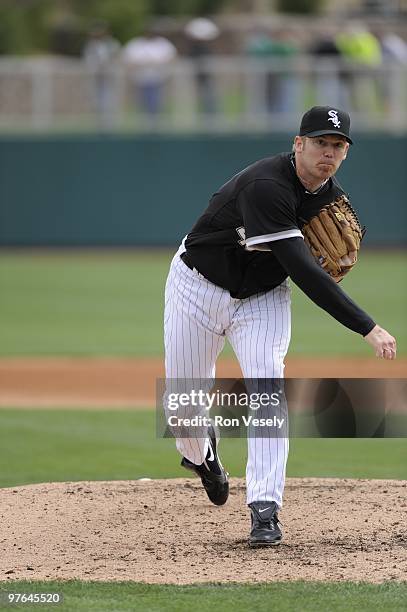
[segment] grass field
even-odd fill
[[[405,600],[407,596],[407,583],[386,583],[379,585],[359,583],[323,584],[325,583],[300,582],[248,585],[196,585],[177,587],[166,585],[145,585],[130,583],[85,583],[77,581],[63,583],[51,582],[25,582],[12,583],[0,588],[0,593],[4,590],[23,593],[60,593],[63,597],[63,603],[54,607],[58,610],[77,612],[111,612],[116,610],[187,612],[196,609],[200,612],[213,612],[213,610],[237,612],[255,611],[266,612],[272,609],[277,609],[282,612],[341,612],[356,611],[365,612],[386,610],[392,612],[405,610]],[[49,610],[52,606],[37,606],[28,606],[37,610]],[[16,609],[28,609],[24,604]]]
[[[0,487],[43,482],[82,480],[123,480],[145,477],[158,478],[185,477],[185,472],[179,465],[179,458],[172,439],[157,439],[155,432],[155,414],[151,411],[87,411],[13,410],[0,410]],[[291,448],[288,466],[288,476],[313,476],[371,478],[407,478],[407,441],[403,439],[309,439],[293,438],[291,442]],[[222,457],[232,476],[244,476],[247,442],[243,439],[223,439],[222,444]]]
[[[162,335],[162,317],[164,284],[172,252],[167,251],[89,252],[63,253],[51,250],[37,254],[3,252],[0,257],[0,285],[2,289],[0,299],[0,355],[161,355],[163,350]],[[404,315],[407,310],[406,255],[401,253],[386,253],[364,252],[356,269],[343,281],[343,288],[376,320],[398,338],[399,354],[407,353],[407,328]],[[293,296],[293,333],[290,354],[331,355],[371,355],[371,348],[360,337],[341,326],[294,287]]]

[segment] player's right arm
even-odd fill
[[[374,348],[376,356],[391,359],[396,358],[396,340],[385,330],[375,323],[367,313],[363,311],[315,261],[308,248],[302,238],[296,237],[287,239],[273,241],[270,246],[275,256],[293,281],[312,301],[327,312],[346,327],[362,335],[367,342]]]

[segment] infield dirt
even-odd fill
[[[58,358],[54,357],[44,358],[0,358],[0,407],[22,407],[75,408],[79,407],[112,408],[118,407],[143,408],[155,406],[156,379],[164,377],[164,366],[162,358]],[[303,378],[405,378],[407,374],[407,358],[400,358],[392,362],[370,358],[332,358],[288,357],[286,364],[285,376]],[[221,378],[238,378],[242,375],[237,361],[232,359],[222,359],[218,361],[217,376]]]
[[[288,479],[285,496],[285,506],[280,515],[286,537],[278,548],[250,550],[247,544],[249,522],[242,479],[232,479],[230,498],[224,507],[215,507],[209,503],[198,480],[176,479],[170,480],[61,483],[34,485],[0,490],[1,513],[0,534],[0,580],[35,579],[130,580],[138,582],[184,584],[199,582],[266,582],[282,580],[363,581],[378,583],[389,580],[404,580],[407,574],[406,543],[403,525],[406,509],[407,481],[316,479]]]

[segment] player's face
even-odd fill
[[[335,174],[346,157],[349,145],[345,138],[333,135],[322,135],[324,136],[296,138],[295,144],[296,158],[300,163],[302,171],[305,175],[304,177],[311,181],[323,181],[329,178]]]

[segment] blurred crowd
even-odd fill
[[[256,75],[252,84],[263,93],[257,104],[267,112],[289,112],[294,106],[297,94],[298,80],[296,71],[291,69],[285,73],[280,66],[300,64],[302,57],[314,58],[320,69],[315,71],[312,85],[321,104],[335,103],[350,111],[376,110],[381,106],[385,108],[390,95],[391,81],[384,78],[378,83],[374,76],[378,69],[390,70],[395,66],[407,66],[407,42],[400,35],[382,28],[371,32],[363,22],[350,21],[343,29],[326,29],[310,44],[306,44],[294,29],[282,29],[271,32],[265,28],[257,27],[245,35],[237,54],[268,66],[279,65],[279,70],[265,68]],[[197,17],[185,24],[182,45],[152,31],[147,31],[141,36],[135,37],[122,46],[111,34],[107,23],[97,23],[91,28],[83,50],[83,57],[92,72],[95,110],[99,113],[108,115],[114,104],[114,68],[119,61],[126,69],[131,86],[134,104],[146,114],[153,116],[162,112],[165,107],[165,85],[171,65],[178,59],[189,58],[194,64],[193,75],[201,112],[207,114],[215,113],[219,104],[213,71],[208,68],[208,58],[220,55],[222,32],[215,22],[205,17]]]

